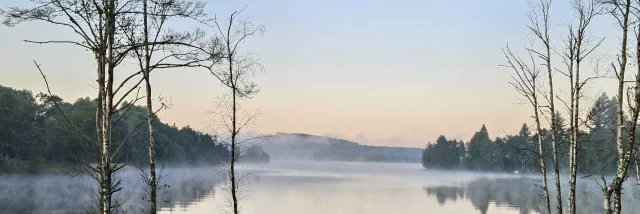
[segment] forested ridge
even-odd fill
[[[28,170],[38,170],[44,166],[50,167],[57,164],[67,165],[85,162],[91,163],[97,160],[98,148],[95,142],[90,142],[82,136],[96,136],[95,119],[96,101],[87,97],[80,98],[73,102],[68,102],[57,96],[52,97],[44,93],[34,94],[28,90],[18,90],[0,85],[0,168]],[[156,157],[159,163],[178,164],[215,164],[228,158],[229,152],[226,146],[218,142],[216,137],[196,130],[188,126],[180,128],[162,122],[156,116],[154,124],[157,149]],[[121,120],[116,120],[122,113],[116,114],[114,121],[115,126],[112,131],[113,142],[125,142],[119,152],[124,155],[121,161],[130,164],[141,164],[148,160],[148,154],[146,149],[149,136],[148,130],[144,125],[148,116],[144,106],[132,106]],[[68,123],[52,101],[57,101],[61,110],[75,127]],[[117,143],[115,149],[121,146]]]
[[[395,147],[362,145],[352,141],[341,139],[314,135],[297,133],[280,133],[276,134],[271,141],[262,147],[275,159],[315,160],[346,161],[360,161],[383,162],[411,162],[416,163],[420,161],[420,148],[415,148]]]
[[[482,125],[481,129],[473,135],[469,142],[465,142],[440,136],[435,143],[429,143],[423,151],[422,163],[425,168],[456,169],[462,169],[488,171],[525,172],[539,172],[539,165],[537,147],[537,134],[533,134],[530,126],[526,123],[521,126],[519,133],[491,139],[486,127]],[[615,98],[602,93],[596,100],[588,114],[586,124],[588,128],[579,133],[580,146],[577,158],[579,162],[578,171],[585,174],[602,171],[606,173],[613,173],[616,169],[617,158],[615,138],[616,134],[616,113],[617,103]],[[556,119],[559,167],[561,172],[566,172],[569,168],[569,129],[563,115],[556,113]],[[543,128],[542,133],[544,147],[550,155],[551,151],[551,131]],[[546,156],[547,162],[552,163],[551,156]],[[549,164],[546,168],[552,168]]]

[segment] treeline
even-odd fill
[[[435,143],[429,143],[423,151],[422,163],[425,168],[454,169],[461,169],[485,171],[528,172],[539,172],[539,165],[537,134],[532,134],[531,128],[524,123],[517,134],[491,139],[486,127],[483,125],[468,142],[448,139],[444,136],[440,136]],[[616,115],[617,103],[615,98],[602,94],[595,102],[588,114],[586,124],[587,129],[579,131],[579,145],[577,158],[578,162],[578,171],[585,174],[602,171],[606,173],[615,173],[617,161],[616,141]],[[556,137],[558,144],[558,158],[560,171],[566,173],[569,169],[569,138],[570,130],[562,114],[556,112]],[[543,140],[543,145],[546,154],[552,154],[551,133],[550,129],[543,129],[541,133]],[[553,163],[552,155],[545,156],[547,163]],[[552,168],[551,164],[547,164],[546,168]]]
[[[66,165],[84,163],[92,163],[98,160],[99,149],[95,139],[96,133],[96,101],[89,98],[81,98],[72,103],[63,101],[60,97],[40,93],[34,96],[30,90],[17,90],[0,85],[0,168],[36,170],[41,167],[49,167],[56,164]],[[180,128],[161,122],[159,118],[155,118],[154,123],[156,146],[156,158],[159,163],[180,164],[213,164],[228,159],[229,152],[226,146],[217,142],[216,137],[194,130],[188,126]],[[124,112],[119,112],[115,114],[113,121],[112,137],[113,147],[117,154],[122,154],[121,162],[132,164],[142,164],[148,162],[148,155],[147,144],[149,136],[146,124],[147,116],[146,108],[142,106],[133,106],[129,108],[124,108],[127,112],[125,116],[121,117]],[[131,105],[124,102],[124,106]],[[63,114],[59,111],[58,107],[62,110]],[[55,105],[54,100],[60,105]]]
[[[416,163],[420,161],[420,157],[421,149],[417,148],[389,147],[362,145],[358,143],[342,139],[298,133],[277,133],[270,142],[263,146],[266,151],[275,159],[317,160],[338,161],[361,161],[384,162],[412,162]]]

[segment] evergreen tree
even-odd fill
[[[493,150],[494,148],[488,134],[488,132],[484,124],[483,124],[480,130],[474,134],[469,143],[468,151],[469,157],[468,168],[474,170],[486,170],[490,169],[493,162],[493,157],[495,153]]]

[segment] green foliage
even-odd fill
[[[36,101],[31,92],[27,90],[15,90],[11,88],[0,86],[0,167],[5,166],[16,166],[21,164],[26,161],[33,162],[42,160],[42,156],[36,155],[43,150],[36,145],[42,140],[42,135],[43,127],[39,125],[44,121],[45,117],[41,114],[39,106]],[[37,153],[32,152],[33,147],[37,149]]]
[[[423,152],[422,163],[425,168],[431,168],[450,169],[459,167],[459,164],[463,156],[464,152],[464,143],[453,140],[447,140],[446,137],[441,135],[437,140],[435,144],[428,144],[426,148]]]
[[[469,143],[468,150],[469,159],[466,166],[470,169],[475,170],[488,170],[493,168],[494,161],[497,150],[497,148],[493,143],[489,137],[488,132],[484,124],[479,131],[474,134]]]
[[[27,167],[33,167],[46,164],[75,164],[83,162],[90,163],[98,160],[97,132],[95,120],[96,110],[96,101],[88,98],[81,98],[72,103],[64,102],[60,97],[40,93],[35,97],[29,90],[17,90],[0,85],[0,167],[17,169]],[[156,161],[172,164],[213,164],[227,159],[229,153],[226,146],[216,142],[216,137],[195,130],[187,126],[180,129],[174,126],[163,123],[156,116],[154,123],[157,150]],[[123,157],[118,161],[134,164],[143,164],[148,162],[148,140],[147,115],[146,108],[141,106],[134,106],[116,113],[113,117],[112,141],[114,144],[112,152],[115,152],[115,157]],[[68,122],[54,104],[54,100],[58,102],[60,108],[69,121]]]
[[[602,169],[606,172],[614,172],[616,168],[617,158],[617,150],[615,142],[616,130],[616,125],[617,101],[614,97],[609,98],[606,94],[602,94],[596,101],[592,109],[589,113],[589,119],[588,123],[589,129],[589,134],[581,136],[584,142],[580,147],[578,155],[578,159],[584,161],[578,166],[579,170],[587,172],[596,172]]]
[[[519,172],[539,172],[537,134],[532,134],[527,124],[523,124],[518,134],[501,137],[491,140],[488,131],[484,125],[474,134],[465,150],[465,146],[457,146],[462,151],[458,154],[454,153],[445,145],[451,146],[452,142],[446,141],[445,136],[440,136],[435,144],[428,144],[423,152],[422,161],[425,168],[435,167],[446,169],[461,165],[470,170]],[[611,174],[616,169],[617,155],[615,140],[616,132],[616,113],[617,103],[615,99],[604,94],[597,99],[592,108],[588,113],[587,128],[579,131],[578,138],[579,147],[578,156],[578,171],[582,173],[602,172]],[[568,172],[569,160],[569,148],[570,138],[567,120],[557,111],[555,124],[557,128],[555,135],[557,142],[559,166],[561,172]],[[545,159],[548,167],[552,167],[553,160],[552,145],[552,134],[550,130],[545,128],[539,133],[542,137],[545,151]]]

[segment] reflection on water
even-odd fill
[[[475,204],[466,198],[470,195],[481,198],[486,196],[481,192],[468,192],[458,187],[483,177],[496,178],[513,177],[512,175],[496,174],[483,174],[460,172],[427,171],[419,164],[344,163],[340,162],[285,162],[273,161],[268,165],[244,166],[240,168],[244,174],[250,173],[240,205],[243,214],[297,214],[301,213],[312,214],[346,214],[435,213],[482,213],[477,210],[482,208],[489,213],[517,213],[517,211],[492,202],[488,197],[486,203]],[[163,209],[164,213],[223,213],[229,207],[228,198],[221,185],[215,188],[218,194],[205,197],[201,202],[192,204],[185,210],[173,210]],[[425,194],[425,186],[437,186],[443,184],[450,185],[450,188],[434,188],[426,191],[439,192],[439,194]]]
[[[450,206],[454,204],[459,200],[464,201],[470,201],[473,206],[481,213],[489,213],[488,207],[491,203],[495,204],[499,207],[506,207],[519,210],[520,213],[540,213],[543,202],[541,196],[541,189],[535,186],[531,179],[527,178],[504,178],[492,179],[482,178],[460,186],[446,186],[426,187],[424,188],[428,196],[436,198],[440,206]]]
[[[9,213],[27,214],[32,213],[95,213],[91,201],[96,186],[94,181],[87,176],[80,175],[76,176],[71,176],[64,174],[42,174],[40,175],[0,175],[0,214]],[[192,204],[200,201],[207,196],[213,196],[214,187],[219,179],[211,168],[190,168],[188,169],[167,169],[163,170],[164,177],[161,183],[168,185],[158,192],[159,206],[171,209],[181,208],[186,209]],[[126,170],[118,173],[117,178],[122,180],[123,190],[117,193],[115,198],[122,207],[122,213],[146,213],[147,204],[139,172],[135,170]]]
[[[462,213],[541,213],[543,202],[538,185],[539,176],[531,175],[497,174],[425,170],[418,164],[343,163],[339,162],[291,162],[273,161],[268,165],[244,166],[240,168],[244,173],[250,173],[241,204],[242,214],[323,214],[327,213],[342,214],[364,213],[369,214],[414,213],[432,213],[439,214]],[[602,194],[597,183],[590,179],[578,179],[578,213],[602,213]],[[201,202],[193,204],[183,210],[168,211],[163,213],[224,213],[228,205],[227,195],[221,186],[215,186],[219,194],[205,197]],[[640,208],[635,202],[638,198],[638,188],[629,184],[625,189],[624,204],[624,213],[640,213]],[[563,184],[569,183],[563,179]]]
[[[267,165],[250,165],[240,166],[241,174],[247,175],[240,201],[242,214],[360,214],[425,213],[445,214],[458,213],[513,213],[540,213],[543,203],[540,190],[536,185],[537,176],[424,170],[420,164],[397,164],[283,161],[273,161]],[[84,213],[90,197],[89,191],[95,188],[95,183],[87,177],[80,176],[72,177],[61,175],[0,175],[0,213]],[[199,214],[210,213],[222,213],[229,208],[227,193],[219,171],[211,168],[191,168],[187,169],[167,169],[162,183],[169,185],[158,193],[162,214],[187,213]],[[144,213],[147,204],[144,198],[144,191],[137,171],[130,170],[119,173],[124,189],[116,197],[125,209],[124,213]],[[577,191],[578,213],[603,213],[600,186],[592,179],[579,179]],[[630,182],[625,188],[623,213],[640,213],[640,206],[637,202],[640,197],[640,189]],[[563,188],[565,195],[567,189],[566,184]],[[564,179],[563,184],[569,183]]]
[[[450,186],[446,185],[438,186],[431,186],[423,187],[429,197],[435,197],[440,206],[455,206],[456,201],[470,201],[477,210],[481,213],[492,213],[488,208],[490,204],[495,204],[499,207],[507,207],[516,210],[523,214],[530,213],[540,213],[544,208],[544,201],[541,196],[542,192],[535,181],[530,178],[521,177],[523,178],[498,178],[494,179],[482,178],[471,182],[456,186]],[[600,187],[594,180],[586,179],[579,179],[577,187],[577,213],[583,213],[587,214],[596,213],[604,213],[602,206],[603,198]],[[627,185],[624,190],[623,205],[623,213],[640,213],[640,208],[637,203],[640,198],[640,189],[634,185]],[[563,188],[564,209],[567,209],[567,188],[566,184]],[[555,189],[550,190],[552,206],[555,210]],[[565,179],[562,183],[566,183]]]
[[[215,195],[215,186],[221,180],[215,173],[213,169],[205,168],[196,171],[190,171],[190,174],[186,175],[185,176],[184,171],[179,174],[174,175],[168,174],[162,181],[162,183],[168,185],[160,191],[158,196],[161,208],[167,208],[169,211],[177,208],[185,210],[191,205],[202,201],[206,197],[211,197]],[[138,203],[145,203],[141,201]]]

